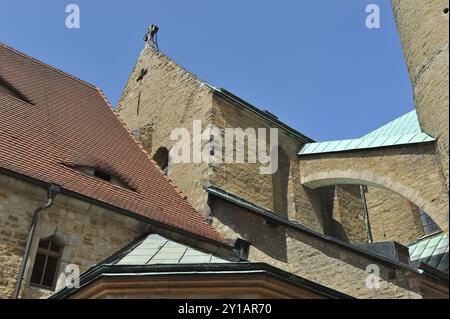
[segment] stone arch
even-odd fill
[[[364,185],[377,187],[392,191],[409,200],[420,208],[427,212],[439,226],[440,228],[448,234],[449,225],[448,222],[448,202],[439,201],[432,199],[428,199],[427,192],[422,192],[393,178],[385,175],[376,174],[369,170],[332,170],[324,172],[315,172],[302,177],[301,180],[302,185],[310,189],[314,189],[326,186],[339,185]]]

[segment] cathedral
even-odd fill
[[[212,86],[181,66],[158,48],[156,38],[158,27],[152,26],[145,37],[142,51],[126,84],[117,107],[113,108],[99,88],[0,43],[0,298],[101,299],[127,298],[208,299],[423,299],[448,298],[449,209],[448,188],[448,1],[391,1],[413,88],[415,109],[356,139],[316,141],[280,121],[275,114],[260,108],[224,89]]]

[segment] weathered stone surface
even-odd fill
[[[213,223],[214,227],[227,238],[243,237],[252,243],[251,260],[265,261],[301,275],[307,273],[306,278],[320,282],[359,297],[419,298],[416,287],[407,282],[401,271],[397,281],[389,279],[392,269],[383,269],[385,282],[379,291],[366,291],[364,284],[366,260],[354,254],[332,252],[336,247],[288,232],[282,228],[274,226],[225,201],[216,199],[213,206],[202,186],[212,184],[272,211],[284,218],[301,223],[321,233],[329,234],[352,243],[367,242],[367,236],[357,184],[369,184],[368,203],[375,240],[395,240],[405,243],[421,235],[422,230],[416,213],[405,202],[409,200],[429,213],[444,230],[448,230],[448,192],[444,186],[444,175],[436,159],[436,148],[434,144],[387,148],[343,154],[330,154],[314,157],[298,158],[297,153],[303,143],[297,138],[281,128],[279,132],[280,148],[279,152],[280,170],[273,176],[259,174],[260,164],[169,164],[169,176],[187,196],[189,202]],[[270,128],[274,126],[272,122],[237,103],[215,93],[204,83],[159,52],[150,48],[143,50],[119,104],[119,115],[132,130],[139,129],[140,139],[148,151],[153,155],[161,148],[171,149],[175,142],[170,140],[170,132],[177,127],[185,127],[192,133],[193,120],[201,120],[204,128],[212,123],[223,132],[225,128]],[[319,180],[332,180],[336,178],[347,179],[353,182],[351,186],[326,187],[321,189],[309,189],[307,183]],[[142,68],[150,70],[143,81],[135,81]],[[335,267],[342,278],[325,278],[335,273]],[[386,228],[385,223],[392,225]]]
[[[110,217],[120,215],[110,210],[106,216],[100,209],[88,211],[90,204],[80,205],[80,201],[63,199],[64,195],[59,195],[54,206],[42,213],[37,227],[29,260],[25,274],[22,294],[22,298],[40,298],[47,297],[51,292],[46,290],[35,288],[29,285],[29,281],[39,240],[47,237],[54,236],[64,245],[60,265],[77,264],[82,272],[115,252],[126,244],[142,234],[144,225],[139,223],[132,225],[124,222],[130,218],[121,216],[121,221]],[[18,270],[23,256],[26,239],[34,210],[46,202],[41,189],[29,186],[22,182],[14,182],[14,187],[0,187],[1,200],[0,209],[0,298],[10,298],[16,283]],[[79,203],[75,206],[63,205],[62,202]],[[64,283],[64,277],[59,277],[58,287]]]
[[[299,161],[297,153],[303,144],[300,140],[278,127],[278,137],[279,141],[278,158],[279,164],[278,171],[272,175],[260,175],[259,168],[263,165],[259,163],[252,164],[248,163],[242,164],[222,164],[214,165],[210,181],[215,185],[238,195],[255,204],[273,211],[279,216],[297,221],[317,231],[323,232],[323,222],[321,204],[317,197],[306,190],[298,183],[299,179],[298,169]],[[258,129],[263,127],[268,133],[270,128],[277,128],[272,123],[251,111],[241,106],[225,100],[215,95],[212,106],[213,110],[212,123],[223,132],[227,128],[240,128],[244,130],[248,128]],[[269,150],[269,140],[265,148]],[[248,150],[248,143],[244,148]]]
[[[401,146],[379,149],[315,155],[303,157],[300,163],[300,169],[302,184],[307,186],[321,180],[324,186],[329,181],[333,186],[337,178],[347,184],[365,184],[370,186],[381,187],[394,192],[409,200],[429,214],[444,231],[448,231],[448,193],[444,181],[441,169],[436,159],[435,152],[435,145],[431,143]]]
[[[381,188],[369,187],[366,196],[367,204],[371,226],[373,238],[375,242],[380,242],[388,240],[393,240],[405,245],[411,244],[424,235],[424,229],[421,221],[419,208],[415,204],[399,195],[390,191]]]
[[[201,120],[204,129],[211,124],[217,127],[224,133],[225,128],[252,128],[256,129],[261,128],[269,129],[275,127],[272,123],[239,105],[219,97],[206,84],[159,52],[147,46],[142,52],[119,102],[118,111],[121,118],[131,130],[135,132],[148,152],[153,155],[161,148],[171,149],[177,141],[170,140],[170,134],[174,128],[187,128],[192,135],[193,120]],[[302,144],[298,139],[279,128],[279,139],[280,147],[279,154],[280,168],[275,175],[263,175],[259,173],[260,163],[230,164],[179,164],[169,163],[169,177],[185,194],[189,202],[207,218],[211,213],[207,205],[207,195],[202,186],[213,184],[253,202],[258,205],[274,211],[281,216],[293,219],[323,233],[323,222],[320,203],[313,194],[299,185],[298,160],[297,153]],[[142,81],[136,81],[141,69],[148,69],[148,73]],[[247,141],[244,149],[249,150]],[[139,113],[137,106],[139,102]]]
[[[249,238],[252,243],[249,257],[250,261],[266,262],[280,268],[319,283],[359,298],[421,298],[419,291],[415,290],[405,278],[409,274],[400,272],[400,277],[396,280],[392,280],[387,277],[390,272],[395,272],[395,269],[380,264],[382,279],[380,289],[374,290],[366,288],[366,281],[368,274],[365,270],[368,265],[378,263],[376,259],[370,260],[359,255],[342,249],[332,244],[326,244],[307,235],[279,227],[275,228],[265,225],[263,221],[255,217],[246,216],[245,221],[256,227],[245,227],[245,223],[226,226],[215,220],[216,228],[231,234],[235,231],[245,238]],[[226,210],[226,214],[238,214],[239,209]],[[224,210],[227,204],[223,204]]]
[[[419,119],[423,130],[438,139],[437,153],[442,166],[442,171],[446,178],[447,191],[448,190],[449,168],[449,135],[449,55],[449,16],[448,12],[449,0],[392,0],[392,5],[404,51],[414,91],[414,98]]]
[[[122,94],[117,110],[121,118],[132,132],[133,130],[148,153],[153,156],[161,148],[171,149],[177,141],[170,140],[170,133],[177,128],[186,128],[192,137],[194,120],[201,120],[205,128],[208,123],[207,119],[210,113],[212,96],[211,90],[204,83],[162,54],[150,47],[146,47],[141,53],[125,89]],[[207,217],[209,213],[206,204],[206,193],[202,190],[210,170],[207,164],[199,163],[173,165],[170,160],[168,176],[183,192],[192,206]],[[148,72],[141,81],[137,81],[142,69],[147,69]]]
[[[267,222],[264,218],[257,216],[253,213],[216,197],[212,202],[214,213],[213,226],[225,236],[246,238],[251,244],[248,260],[258,262],[265,262],[326,286],[359,298],[425,298],[430,297],[415,282],[422,280],[420,275],[405,268],[398,267],[386,263],[375,257],[360,253],[333,242],[322,239],[307,232],[296,230]],[[365,271],[369,265],[379,266],[381,279],[379,288],[374,290],[367,287],[366,282],[369,274]]]
[[[331,215],[330,213],[332,219],[330,225],[331,226],[330,233],[333,237],[352,243],[366,243],[368,240],[367,230],[365,225],[363,211],[362,203],[360,195],[360,190],[358,185],[342,185],[335,187],[333,205]]]
[[[420,215],[420,209],[410,201],[391,191],[382,188],[370,186],[366,190],[365,195],[373,242],[396,241],[405,245],[411,244],[424,235],[424,231]],[[322,199],[327,201],[331,201],[330,205],[324,207],[325,218],[329,218],[329,221],[323,221],[327,225],[326,230],[326,234],[338,239],[356,244],[368,242],[368,231],[364,216],[364,208],[363,208],[359,185],[337,185],[327,189],[333,199]]]
[[[392,0],[397,23],[410,73],[418,115],[423,130],[437,138],[437,144],[417,145],[298,158],[297,153],[303,142],[283,129],[279,129],[279,152],[280,168],[275,175],[259,175],[260,164],[169,164],[169,177],[186,195],[190,203],[214,224],[216,229],[229,238],[241,237],[252,242],[249,260],[266,262],[319,283],[360,298],[419,298],[427,295],[415,285],[422,277],[411,270],[397,267],[310,234],[278,226],[228,202],[218,199],[212,204],[202,186],[213,184],[275,212],[279,216],[305,225],[318,232],[328,234],[351,243],[367,242],[367,236],[357,184],[368,184],[367,203],[375,241],[394,240],[407,244],[424,234],[418,212],[418,206],[428,212],[441,227],[448,232],[448,16],[444,12],[449,0]],[[156,50],[147,47],[142,52],[120,100],[118,110],[121,117],[152,156],[163,147],[170,150],[176,142],[169,139],[173,128],[185,128],[192,134],[193,120],[201,120],[204,128],[212,123],[223,132],[225,128],[272,128],[275,124],[236,103],[222,98],[203,82]],[[62,259],[64,264],[73,263],[79,265],[82,271],[103,259],[151,227],[138,221],[79,200],[60,196],[54,206],[42,215],[31,256],[35,256],[37,239],[55,235],[65,244]],[[33,210],[46,199],[44,192],[30,185],[0,176],[0,297],[9,297],[13,289]],[[381,289],[373,290],[366,288],[366,266],[376,264],[381,268]],[[33,263],[31,258],[26,274],[23,297],[44,297],[49,293],[27,285]],[[319,180],[330,181],[330,186],[315,190],[304,187]],[[351,184],[333,186],[337,178]],[[143,68],[148,74],[138,80]]]

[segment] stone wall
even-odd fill
[[[119,102],[118,113],[126,125],[135,133],[149,153],[153,156],[161,146],[170,150],[176,142],[170,140],[170,133],[175,128],[187,128],[192,135],[193,120],[201,120],[204,128],[212,124],[219,128],[223,134],[225,128],[259,129],[275,127],[270,122],[241,106],[218,97],[210,87],[160,52],[148,47],[142,51]],[[319,231],[323,231],[323,221],[320,201],[311,193],[300,185],[297,153],[302,144],[298,139],[280,129],[279,134],[280,149],[279,153],[280,167],[275,175],[260,175],[259,170],[260,164],[176,164],[170,161],[168,176],[184,193],[191,204],[207,218],[212,214],[207,205],[207,195],[202,186],[213,184],[253,202],[258,205],[274,211],[282,217],[293,219]],[[147,70],[146,75],[138,82],[142,69]]]
[[[302,141],[278,127],[278,171],[272,175],[264,175],[259,172],[260,167],[265,165],[259,163],[251,164],[247,162],[247,156],[245,164],[224,164],[214,165],[211,177],[211,183],[225,190],[235,194],[257,205],[273,211],[278,215],[298,222],[323,233],[323,220],[321,202],[315,195],[310,193],[301,186],[298,171],[299,160],[297,154],[302,145]],[[268,136],[269,128],[277,128],[274,124],[244,107],[228,101],[216,95],[213,101],[213,124],[223,132],[228,128],[240,128],[244,130],[251,127],[257,132],[259,128],[265,128]],[[269,137],[267,137],[266,150],[270,151]],[[246,141],[245,150],[248,151],[248,141]],[[236,154],[236,147],[233,152]]]
[[[396,241],[405,245],[411,244],[424,235],[423,227],[420,216],[420,210],[415,204],[399,195],[389,190],[371,186],[367,187],[366,196],[366,200],[372,234],[373,242]],[[333,197],[332,204],[324,211],[326,218],[330,218],[329,227],[326,234],[343,241],[356,244],[368,242],[368,233],[364,218],[364,212],[362,204],[359,185],[338,185],[333,187],[334,191],[332,193]]]
[[[408,282],[408,276],[413,275],[409,271],[384,264],[375,258],[362,255],[346,249],[333,243],[328,243],[312,237],[307,234],[298,232],[291,230],[286,230],[286,236],[287,238],[288,264],[278,266],[298,275],[356,297],[359,298],[390,298],[401,299],[420,298],[419,290]],[[366,285],[367,276],[366,267],[375,264],[380,268],[380,274],[381,280],[379,289],[371,290]],[[258,260],[259,252],[252,250],[250,254],[252,260]]]
[[[379,242],[389,240],[393,240],[405,245],[411,244],[424,235],[424,231],[420,216],[420,210],[415,204],[395,193],[384,189],[373,187],[369,187],[366,195],[367,205],[369,213],[373,238],[375,242]]]
[[[46,290],[30,287],[29,281],[39,240],[54,235],[64,246],[61,259],[61,269],[68,264],[77,264],[82,272],[111,255],[144,232],[145,225],[135,220],[88,203],[73,199],[59,194],[54,205],[42,214],[33,241],[33,245],[25,274],[23,298],[42,298],[47,296],[51,293]],[[16,282],[18,270],[23,256],[26,240],[34,210],[39,206],[46,203],[45,190],[36,187],[9,177],[0,176],[0,298],[11,298]],[[64,283],[64,279],[61,275],[58,281],[58,288]]]
[[[256,248],[266,255],[269,260],[272,259],[287,262],[286,239],[284,229],[268,223],[265,220],[258,217],[244,209],[221,199],[214,199],[210,204],[214,214],[213,225],[217,231],[227,238],[242,238],[250,242],[252,246]]]
[[[212,221],[214,227],[227,238],[241,237],[252,242],[251,260],[267,262],[310,279],[359,297],[415,298],[419,297],[402,275],[396,279],[390,279],[394,270],[388,267],[383,269],[386,282],[380,292],[367,291],[364,284],[366,278],[365,267],[371,262],[357,254],[350,254],[331,243],[325,244],[275,226],[223,200],[208,203],[203,186],[212,184],[265,208],[275,211],[279,216],[303,224],[320,233],[337,232],[339,226],[344,232],[345,240],[352,242],[366,242],[367,236],[362,218],[361,202],[357,195],[356,187],[340,186],[331,194],[329,189],[324,191],[310,187],[310,182],[323,179],[348,178],[355,184],[366,181],[369,186],[383,186],[406,197],[429,212],[442,225],[448,224],[448,214],[441,213],[448,208],[448,193],[440,186],[443,179],[442,172],[437,164],[434,144],[363,151],[357,154],[328,154],[298,159],[297,153],[301,146],[301,141],[282,129],[279,129],[281,170],[273,176],[259,174],[260,164],[169,164],[169,176],[184,192],[193,206]],[[234,101],[229,101],[159,52],[148,48],[143,50],[119,104],[119,115],[131,129],[139,129],[140,139],[152,155],[162,146],[170,150],[174,143],[169,137],[171,130],[176,127],[185,127],[192,133],[192,120],[202,120],[203,128],[212,123],[222,131],[226,128],[267,128],[274,127],[272,122]],[[149,69],[142,81],[136,81],[141,69]],[[332,210],[336,206],[334,223],[327,216]],[[383,209],[389,209],[391,202]],[[140,106],[137,113],[137,100]]]
[[[434,143],[418,144],[377,149],[315,155],[301,157],[300,170],[302,185],[312,188],[321,187],[338,183],[347,184],[363,184],[376,187],[381,187],[394,192],[409,200],[429,214],[444,231],[448,231],[448,192],[445,186],[441,169],[435,154],[436,147]]]
[[[120,99],[117,110],[121,118],[129,129],[133,131],[150,155],[154,155],[162,146],[170,151],[176,142],[170,139],[170,134],[174,128],[186,128],[192,134],[194,120],[201,120],[204,128],[208,124],[211,113],[211,106],[212,94],[210,89],[201,81],[178,65],[160,52],[150,47],[146,47],[141,53]],[[175,164],[169,162],[168,177],[183,191],[191,205],[206,217],[209,215],[206,204],[206,194],[203,190],[203,186],[208,178],[209,168],[207,164],[198,163],[188,164]],[[142,70],[147,70],[146,74],[139,82],[138,80]]]
[[[417,113],[423,130],[438,139],[437,153],[441,163],[448,192],[449,168],[449,61],[449,0],[392,0],[392,5],[404,51],[414,92],[414,97]]]
[[[389,265],[377,258],[362,254],[325,239],[321,239],[316,236],[267,222],[262,218],[240,207],[217,198],[213,200],[213,204],[215,215],[213,224],[217,230],[227,237],[241,237],[252,243],[248,259],[255,262],[265,262],[284,270],[358,298],[422,298],[419,289],[410,281],[411,277],[419,276],[406,269]],[[380,268],[381,280],[379,289],[373,290],[366,288],[366,281],[367,277],[366,266],[375,264]]]
[[[357,244],[366,243],[368,240],[367,232],[365,224],[362,203],[360,193],[360,187],[357,185],[342,185],[335,187],[333,205],[330,235],[344,241]]]

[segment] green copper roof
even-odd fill
[[[419,123],[416,111],[412,111],[408,113],[381,127],[364,136],[363,138],[374,138],[384,136],[414,135],[422,133]]]
[[[449,241],[447,236],[442,232],[437,234],[436,234],[419,239],[417,242],[409,246],[410,258],[412,263],[424,263],[443,272],[448,273],[449,271]]]
[[[141,265],[164,264],[193,264],[216,263],[227,263],[230,261],[216,257],[211,254],[199,251],[190,247],[167,239],[156,234],[150,234],[142,242],[135,247],[128,253],[115,262],[116,265]]]
[[[398,145],[412,144],[435,141],[435,139],[422,131],[420,127],[416,112],[412,111],[389,123],[358,139],[354,139],[333,141],[304,144],[306,145],[300,150],[299,155],[315,154],[337,152],[384,147]]]

